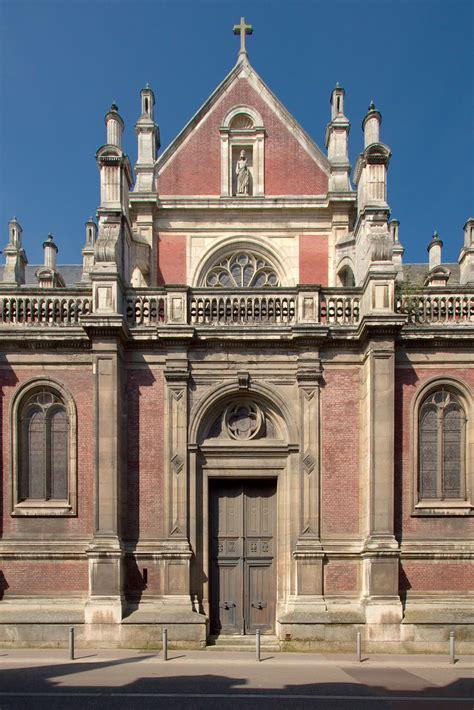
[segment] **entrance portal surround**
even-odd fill
[[[285,403],[275,402],[262,387],[252,387],[251,391],[236,391],[235,385],[224,387],[220,386],[197,410],[192,420],[188,450],[189,454],[189,528],[191,548],[193,552],[191,564],[191,594],[196,608],[210,618],[210,583],[209,494],[210,480],[254,480],[273,479],[276,483],[276,504],[275,511],[277,535],[275,542],[274,558],[276,587],[276,617],[285,613],[289,599],[295,593],[296,577],[295,561],[293,555],[301,524],[299,512],[301,506],[299,476],[299,454],[298,437],[295,422],[295,417],[291,418]],[[246,440],[210,436],[211,427],[218,413],[230,405],[246,400],[255,402],[273,421],[272,436]]]

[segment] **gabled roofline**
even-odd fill
[[[259,84],[260,94],[265,101],[279,114],[283,121],[292,124],[296,139],[305,150],[329,177],[330,165],[328,159],[315,142],[269,88],[250,63],[246,55],[239,58],[236,64],[178,134],[166,148],[155,163],[156,170],[160,172],[180,149],[197,124],[204,118],[242,71],[247,71],[249,79],[253,78],[255,82]]]

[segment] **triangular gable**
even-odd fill
[[[248,106],[255,109],[262,116],[265,130],[265,195],[306,195],[325,194],[327,190],[329,164],[325,155],[265,84],[248,62],[239,61],[179,134],[157,160],[158,182],[159,195],[204,195],[213,196],[221,194],[220,129],[227,113],[235,106]]]

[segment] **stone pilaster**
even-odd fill
[[[188,382],[189,376],[186,352],[177,352],[167,357],[165,373],[165,419],[164,423],[165,441],[164,451],[165,463],[165,499],[167,503],[165,514],[166,533],[169,541],[165,562],[165,603],[190,609],[190,553],[187,506],[188,470],[187,439],[188,396]]]
[[[121,348],[119,324],[115,330],[110,323],[93,322],[91,317],[91,322],[86,326],[93,341],[94,401],[94,443],[95,455],[94,478],[94,533],[88,553],[90,586],[88,602],[86,606],[86,623],[107,624],[120,622],[122,617],[123,593],[123,555],[121,541],[121,503],[122,471],[124,467],[124,443],[123,438],[126,427],[124,416]]]
[[[381,336],[370,339],[367,349],[363,369],[361,412],[361,512],[362,532],[365,538],[363,561],[363,595],[366,605],[367,620],[374,623],[397,623],[401,617],[401,606],[398,594],[398,579],[399,547],[394,535],[394,379],[395,355],[393,338]]]
[[[320,504],[320,383],[322,375],[318,354],[306,352],[300,354],[297,376],[299,404],[300,454],[299,485],[299,535],[293,555],[296,562],[296,606],[302,604],[320,607],[324,604],[322,596],[323,592],[323,553],[320,538],[320,520],[319,516]]]

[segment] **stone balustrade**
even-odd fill
[[[202,288],[198,289],[165,290],[144,289],[134,292],[129,290],[126,300],[126,314],[129,327],[152,326],[182,323],[196,327],[243,326],[290,326],[300,324],[320,324],[340,326],[354,326],[360,322],[360,294],[349,294],[338,289],[322,291],[303,288],[262,290],[219,290]]]
[[[458,293],[418,292],[420,293],[398,294],[396,301],[396,312],[408,315],[408,324],[427,325],[450,325],[474,323],[474,293]]]
[[[210,293],[195,295],[191,295],[189,306],[189,315],[190,323],[194,325],[246,325],[250,326],[265,325],[291,325],[297,321],[297,304],[296,293],[280,293],[276,291],[263,294],[247,293],[248,294],[222,292],[218,294]]]
[[[130,328],[145,328],[180,324],[198,327],[241,326],[286,326],[318,324],[335,327],[353,327],[358,325],[362,317],[362,295],[356,288],[350,292],[335,288],[312,290],[305,288],[231,291],[208,289],[188,289],[184,287],[175,290],[146,288],[128,291],[125,297],[125,317]],[[0,326],[69,326],[80,325],[81,318],[93,313],[93,299],[90,291],[71,289],[45,293],[43,289],[23,289],[20,295],[5,291],[0,294]],[[474,294],[463,292],[435,292],[421,291],[417,293],[399,293],[396,298],[395,312],[408,316],[408,323],[414,325],[450,325],[474,323]]]
[[[70,326],[79,325],[81,317],[92,313],[92,299],[91,294],[65,292],[52,294],[39,289],[35,293],[33,290],[17,295],[4,293],[0,295],[0,325],[17,326]]]
[[[347,325],[351,326],[359,323],[361,314],[360,302],[362,298],[358,295],[350,295],[346,293],[337,293],[331,294],[330,290],[326,290],[321,293],[319,314],[320,312],[320,323],[328,325]]]
[[[161,294],[154,292],[150,288],[150,293],[141,291],[133,295],[126,296],[126,316],[127,322],[130,327],[163,325],[166,321],[166,294],[163,290]]]

